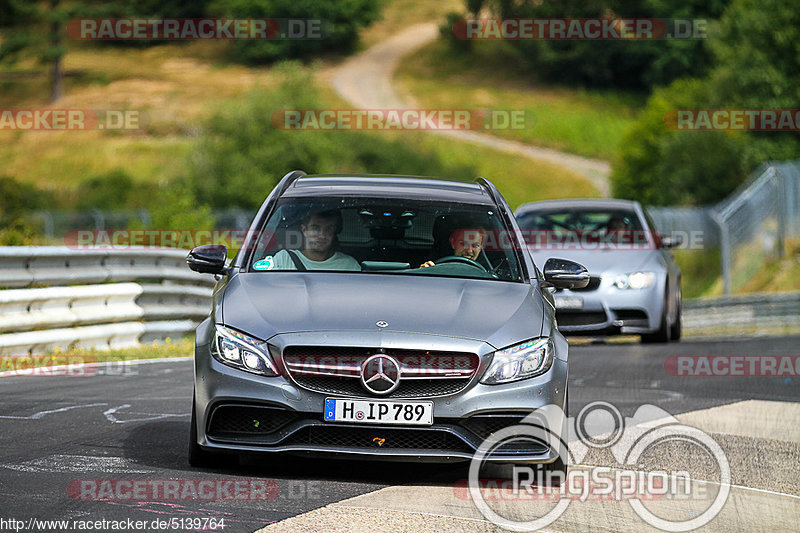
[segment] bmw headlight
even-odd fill
[[[656,276],[654,272],[635,272],[618,276],[615,281],[615,286],[619,289],[642,289],[650,286],[655,282]]]
[[[214,341],[211,347],[211,353],[217,360],[226,365],[246,371],[266,376],[276,376],[277,372],[269,352],[267,343],[222,325],[216,325]]]
[[[552,341],[548,338],[538,338],[494,352],[493,361],[480,382],[491,385],[511,382],[528,378],[544,373],[552,366],[554,348]]]

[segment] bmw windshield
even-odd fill
[[[545,249],[648,249],[653,248],[649,232],[643,227],[637,214],[631,209],[573,208],[561,208],[559,209],[540,209],[517,213],[517,219],[525,240],[532,250]]]
[[[356,197],[352,198],[285,198],[279,201],[266,223],[262,225],[257,242],[248,260],[247,271],[273,274],[280,271],[341,272],[377,274],[439,276],[521,282],[520,257],[509,230],[493,206],[419,200]]]

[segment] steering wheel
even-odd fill
[[[452,255],[450,256],[446,256],[434,262],[438,265],[444,263],[460,263],[468,265],[473,267],[478,268],[488,273],[488,270],[481,264],[476,261],[466,257]]]

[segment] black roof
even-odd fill
[[[300,177],[291,183],[282,195],[283,197],[332,196],[365,196],[369,197],[425,199],[494,205],[493,200],[484,187],[477,183],[468,183],[415,176],[385,175],[309,175]]]
[[[518,216],[534,212],[546,212],[576,209],[625,209],[636,210],[638,202],[627,200],[607,198],[568,198],[570,199],[547,200],[527,203],[520,206],[515,210],[515,215]]]

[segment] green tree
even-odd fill
[[[0,0],[0,29],[3,33],[0,39],[0,63],[13,63],[24,57],[35,57],[43,64],[48,66],[51,83],[51,102],[58,100],[63,93],[63,59],[67,51],[66,26],[71,19],[86,17],[136,17],[149,18],[172,17],[190,17],[202,15],[208,0],[58,0],[35,2],[28,0]],[[121,41],[102,41],[107,45],[112,42],[118,45]],[[131,41],[141,46],[143,41]]]
[[[613,194],[628,198],[642,198],[645,202],[657,204],[686,204],[715,202],[731,192],[752,170],[765,161],[800,158],[800,138],[796,132],[680,132],[667,128],[664,119],[668,112],[678,109],[796,109],[800,94],[800,15],[793,0],[768,0],[764,4],[750,0],[734,0],[719,21],[719,32],[711,42],[716,63],[709,75],[701,79],[675,81],[669,88],[655,91],[639,119],[628,134],[612,174]]]
[[[698,103],[707,102],[706,86],[701,80],[684,80],[673,83],[668,89],[658,89],[649,99],[645,109],[622,143],[623,149],[614,167],[611,177],[614,197],[634,199],[653,205],[693,205],[714,202],[731,192],[746,177],[747,169],[743,154],[748,137],[740,132],[716,132],[676,131],[668,127],[666,117],[676,109],[704,107]]]
[[[347,53],[354,49],[358,41],[358,31],[378,18],[382,9],[383,0],[340,0],[328,2],[320,2],[316,0],[217,0],[208,9],[214,16],[244,18],[268,18],[279,19],[286,18],[324,20],[323,31],[324,39],[297,39],[279,38],[268,40],[238,40],[232,42],[231,55],[237,61],[253,64],[270,63],[280,59],[303,58],[331,52]]]
[[[557,83],[590,87],[648,88],[665,84],[680,77],[705,75],[712,64],[712,58],[705,39],[613,40],[522,40],[511,41],[511,45],[521,52],[528,70],[539,79]],[[467,10],[474,15],[487,7],[494,16],[509,18],[638,18],[681,19],[713,19],[719,17],[729,0],[484,0],[466,0]]]

